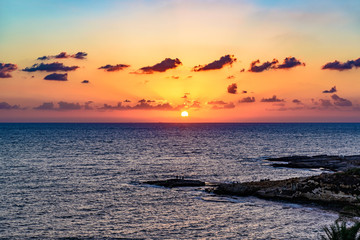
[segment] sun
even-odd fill
[[[182,111],[181,113],[181,117],[188,117],[189,115],[187,111]]]

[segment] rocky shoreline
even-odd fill
[[[321,155],[311,157],[305,156],[296,156],[276,158],[265,159],[276,163],[271,164],[275,167],[306,168],[320,168],[332,170],[335,173],[323,173],[317,176],[293,178],[282,180],[269,180],[267,179],[259,181],[238,183],[220,183],[205,190],[215,194],[225,195],[248,196],[254,196],[265,199],[282,200],[297,202],[313,202],[327,205],[352,206],[360,205],[360,155],[348,156],[333,156]],[[180,179],[175,179],[143,182],[146,184],[152,184],[167,187],[185,187],[204,186],[207,184],[201,181]]]

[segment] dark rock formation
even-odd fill
[[[177,178],[175,179],[160,180],[154,181],[147,181],[143,183],[146,184],[162,186],[171,188],[174,187],[190,187],[205,186],[205,182],[204,182],[197,180],[193,180],[177,179]]]
[[[343,171],[352,168],[356,167],[360,167],[360,155],[346,156],[337,156],[321,155],[311,157],[307,156],[295,156],[275,158],[270,158],[265,160],[276,162],[282,162],[280,163],[273,163],[272,166],[277,167],[300,168],[322,168],[334,171]]]
[[[256,182],[233,183],[227,184],[223,183],[211,191],[218,194],[245,196],[255,196],[268,199],[280,199],[299,202],[300,201],[337,204],[344,205],[354,205],[359,204],[360,190],[360,169],[350,169],[345,172],[331,173],[326,173],[316,176],[273,181],[268,180]]]

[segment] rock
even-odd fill
[[[275,158],[269,158],[265,160],[276,162],[281,162],[279,163],[273,163],[272,166],[277,167],[300,168],[322,168],[327,169],[333,171],[343,171],[352,168],[360,166],[360,155],[344,156],[317,155],[312,157],[306,156],[295,156]]]
[[[317,176],[297,178],[293,178],[284,180],[235,183],[226,184],[224,183],[213,189],[212,193],[219,194],[225,194],[243,196],[255,196],[267,199],[280,199],[298,202],[314,202],[326,204],[353,205],[357,205],[359,202],[360,190],[360,168],[355,169],[351,169],[345,172],[332,173],[322,174]]]
[[[166,180],[148,181],[144,182],[144,184],[156,185],[161,186],[172,188],[173,187],[190,187],[205,186],[205,182],[203,182],[198,180],[194,180],[176,179],[168,179]]]

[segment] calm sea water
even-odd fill
[[[160,179],[178,176],[208,181],[248,181],[266,178],[277,179],[318,174],[320,170],[273,168],[264,159],[268,157],[327,154],[345,155],[360,154],[360,124],[0,124],[0,238],[15,238],[19,239],[36,238],[63,238],[74,237],[84,239],[122,238],[155,239],[316,239],[322,231],[322,227],[333,222],[338,216],[335,212],[313,205],[305,205],[263,200],[252,197],[221,197],[206,193],[203,188],[181,188],[169,189],[140,184],[141,181]]]

